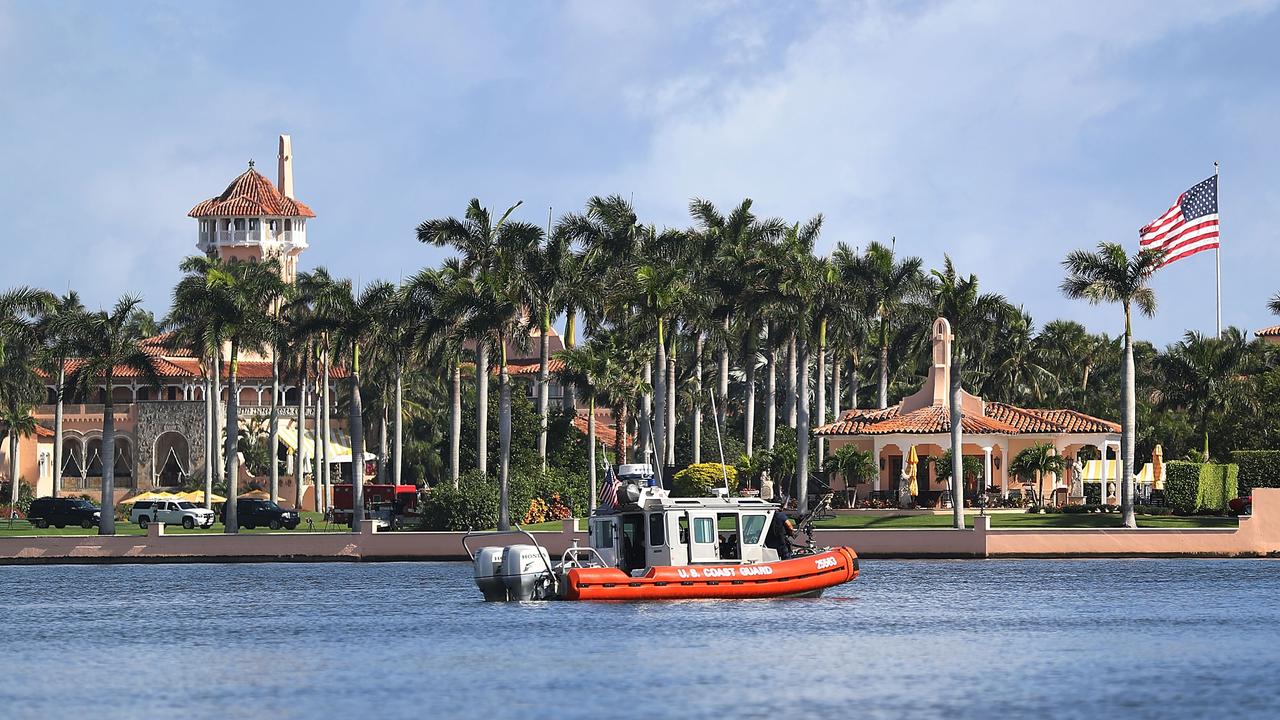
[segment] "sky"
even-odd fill
[[[185,215],[197,202],[220,193],[252,160],[274,181],[277,134],[293,136],[296,195],[315,210],[302,263],[362,281],[399,279],[447,257],[448,250],[418,244],[413,230],[423,219],[461,214],[472,196],[497,212],[522,199],[518,216],[533,223],[580,209],[591,195],[631,196],[644,222],[686,228],[688,200],[701,196],[726,209],[749,196],[757,213],[799,222],[820,213],[826,218],[818,250],[888,241],[937,268],[949,253],[962,273],[977,273],[983,288],[1024,306],[1038,324],[1064,317],[1115,336],[1123,329],[1119,309],[1066,300],[1058,290],[1066,252],[1108,241],[1137,248],[1137,231],[1221,163],[1223,323],[1252,330],[1279,322],[1265,307],[1278,291],[1280,128],[1280,11],[1275,0],[863,2],[368,2],[0,2],[0,289],[22,284],[79,292],[93,308],[132,292],[163,316],[181,259],[196,251],[197,222]],[[1135,324],[1138,336],[1163,344],[1214,327],[1214,255],[1205,252],[1165,268],[1153,280],[1160,308]]]

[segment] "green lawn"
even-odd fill
[[[0,521],[0,537],[29,536],[82,536],[97,535],[97,528],[85,529],[78,527],[37,529],[23,520],[16,520],[11,524],[7,521]],[[273,532],[268,528],[256,528],[252,530],[241,528],[240,532],[256,534],[279,532],[326,532],[326,527],[322,513],[302,512],[302,524],[292,531],[282,530]],[[166,535],[198,534],[220,534],[225,530],[222,522],[215,522],[212,528],[187,530],[179,526],[166,526],[165,531]],[[147,532],[131,522],[116,522],[116,535],[144,536]],[[345,525],[329,525],[327,531],[338,532],[348,531]],[[307,519],[312,519],[314,530],[309,530]]]
[[[993,528],[1000,529],[1035,528],[1115,528],[1120,526],[1120,514],[1052,514],[1001,513],[991,515]],[[815,526],[820,529],[923,529],[934,528],[943,529],[952,527],[953,517],[949,515],[883,516],[870,513],[840,514],[834,519],[818,521]],[[1200,516],[1184,517],[1138,515],[1138,527],[1157,528],[1235,528],[1238,524],[1237,518]],[[977,513],[966,513],[966,523],[970,528]]]

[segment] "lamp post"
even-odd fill
[[[984,485],[983,494],[985,494],[993,484],[992,481],[992,446],[983,446],[982,449],[984,453]]]

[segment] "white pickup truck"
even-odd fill
[[[139,501],[134,504],[130,514],[130,521],[145,529],[151,522],[179,525],[187,529],[198,527],[208,529],[215,523],[215,513],[188,501],[155,500],[153,501]]]

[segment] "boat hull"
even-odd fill
[[[839,547],[823,553],[775,562],[744,565],[707,565],[654,567],[641,577],[631,577],[617,568],[574,568],[567,571],[562,596],[570,600],[662,600],[736,598],[763,598],[797,596],[816,596],[826,589],[855,579],[859,572],[857,555],[851,548]]]

